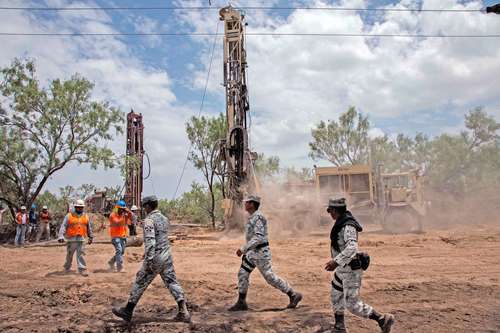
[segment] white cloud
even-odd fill
[[[335,118],[352,104],[372,119],[382,119],[386,124],[392,118],[407,118],[405,130],[423,131],[436,126],[434,119],[444,117],[439,113],[444,110],[447,117],[461,115],[471,106],[487,104],[492,107],[499,107],[498,82],[500,70],[498,39],[478,38],[376,38],[247,36],[249,87],[253,117],[252,136],[255,150],[279,156],[284,163],[313,164],[307,157],[310,128],[320,120]],[[276,16],[274,12],[259,12],[259,21],[251,21],[256,12],[250,10],[246,16],[251,23],[247,29],[253,32],[304,33],[441,34],[464,34],[479,35],[500,33],[500,21],[496,16],[477,13],[437,13],[391,12],[376,15],[375,22],[363,20],[359,13],[330,11],[296,10],[285,19]],[[481,1],[435,0],[424,0],[422,8],[480,9],[482,5]],[[192,17],[186,22],[197,30],[207,26],[205,20]],[[340,6],[353,7],[366,7],[367,1],[340,1]],[[392,6],[400,8],[417,6],[421,1],[403,0]],[[312,6],[325,6],[332,2],[320,1],[303,1]],[[444,131],[457,125],[449,124]]]
[[[134,26],[136,32],[145,34],[156,33],[166,31],[166,25],[163,25],[159,22],[155,20],[145,16],[139,16],[134,19],[132,19],[132,23]],[[152,35],[152,36],[145,37],[150,47],[158,47],[161,42],[161,37]]]
[[[125,42],[118,37],[79,37],[69,38],[24,36],[26,37],[0,37],[2,48],[0,55],[0,66],[7,66],[14,57],[28,57],[35,60],[39,77],[43,83],[57,77],[68,78],[76,71],[95,83],[93,98],[107,100],[127,113],[131,108],[145,115],[145,147],[151,158],[155,192],[163,196],[170,196],[174,190],[179,173],[186,155],[187,139],[184,133],[184,122],[194,110],[176,105],[176,97],[172,90],[172,82],[166,70],[157,67],[153,68],[145,64],[133,54]],[[0,16],[0,31],[53,32],[111,32],[115,31],[111,17],[102,11],[60,12],[44,19],[25,12],[9,12],[1,11]],[[49,189],[56,189],[67,184],[77,186],[82,183],[91,182],[101,185],[113,185],[123,183],[118,171],[91,171],[88,167],[72,166],[53,176],[49,183]],[[125,137],[121,136],[109,144],[120,155],[125,149]],[[153,29],[149,20],[143,20],[141,29]],[[52,1],[49,6],[67,6],[68,2]],[[70,6],[96,6],[90,2],[83,3],[71,3]],[[144,184],[149,194],[153,190],[150,179]],[[191,179],[196,177],[190,170],[187,175]],[[189,185],[189,180],[182,183],[184,188]]]
[[[498,94],[498,79],[500,75],[500,50],[497,39],[456,39],[305,37],[247,36],[248,81],[252,114],[251,140],[253,149],[268,155],[278,155],[285,164],[308,166],[314,163],[308,158],[310,130],[319,120],[333,119],[352,105],[369,116],[376,127],[369,134],[373,136],[398,132],[397,123],[419,132],[444,123],[443,131],[454,131],[459,125],[446,123],[448,117],[460,117],[470,106],[485,105],[500,115],[500,98]],[[194,37],[190,39],[200,48],[196,54],[198,61],[186,60],[186,79],[174,82],[164,68],[147,66],[132,52],[126,42],[118,37],[46,38],[28,37],[1,37],[0,65],[5,66],[14,57],[32,57],[37,61],[41,78],[67,77],[76,71],[96,82],[95,97],[110,100],[125,111],[132,108],[145,115],[146,147],[152,160],[153,176],[145,184],[147,192],[155,191],[158,195],[170,196],[175,188],[188,146],[183,127],[186,119],[197,112],[199,99],[184,107],[179,106],[173,88],[178,84],[199,91],[204,88],[213,37]],[[449,34],[483,34],[500,33],[500,21],[497,16],[475,13],[410,13],[398,12],[376,13],[373,20],[366,21],[359,13],[309,10],[291,12],[287,18],[270,11],[250,11],[246,13],[249,31],[290,33],[309,32],[320,33]],[[42,20],[24,12],[0,12],[0,31],[112,32],[118,30],[110,17],[103,11],[77,12],[63,12]],[[169,20],[168,27],[177,31],[214,32],[219,19],[217,10],[176,12],[175,20]],[[96,180],[104,184],[121,182],[118,173],[91,172],[69,167],[51,182],[53,187]],[[223,111],[222,62],[222,45],[219,37],[208,88],[212,100],[220,101],[220,105],[206,105],[205,112]],[[425,8],[481,8],[481,1],[426,0],[421,4]],[[130,22],[136,31],[147,32],[168,30],[164,23],[146,16],[133,16]],[[335,1],[335,6],[364,7],[370,2],[359,0]],[[300,0],[293,3],[315,6],[326,6],[333,2]],[[400,8],[417,6],[421,1],[403,0],[392,6]],[[198,175],[189,167],[183,183],[183,189]],[[119,138],[112,145],[118,151],[124,151],[123,138]],[[275,1],[260,0],[251,4],[271,6]],[[64,0],[50,0],[53,6],[68,5]],[[95,6],[90,2],[74,2],[72,6]],[[156,38],[151,38],[149,47],[158,46]],[[206,5],[206,1],[200,0],[189,5]],[[382,121],[389,129],[380,126],[376,120]],[[223,32],[223,25],[219,23],[219,32]],[[234,3],[249,4],[243,0]]]
[[[368,133],[370,139],[374,139],[379,137],[383,137],[385,134],[385,133],[382,129],[375,127],[374,127],[370,129]]]

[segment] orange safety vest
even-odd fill
[[[19,212],[18,212],[16,217],[17,223],[17,224],[21,225],[22,223],[22,219],[23,213]],[[29,223],[28,222],[28,218],[27,214],[25,214],[26,216],[25,220],[25,224]]]
[[[112,212],[109,217],[110,228],[109,229],[111,238],[125,238],[127,235],[127,224],[129,224],[129,219],[128,214],[120,215],[116,212]]]
[[[69,212],[68,217],[68,225],[66,231],[66,238],[70,238],[78,236],[86,237],[87,235],[87,231],[89,220],[88,216],[85,213],[80,216]]]
[[[43,210],[40,214],[40,220],[45,223],[48,223],[51,218],[49,212],[43,212]]]

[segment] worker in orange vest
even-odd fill
[[[20,211],[17,213],[16,218],[16,223],[17,223],[16,227],[15,246],[24,246],[25,240],[26,229],[29,221],[28,215],[26,212],[26,206],[21,206]]]
[[[116,271],[120,272],[124,272],[123,267],[123,256],[125,252],[127,236],[128,226],[132,221],[132,213],[127,209],[126,204],[124,200],[119,200],[117,203],[114,211],[110,214],[109,219],[109,230],[112,243],[115,249],[115,255],[108,261],[109,269],[114,272],[115,268],[116,263]]]
[[[66,238],[67,244],[67,252],[66,261],[64,265],[65,272],[69,272],[72,264],[73,256],[76,250],[76,259],[79,273],[83,276],[88,276],[86,264],[84,257],[85,252],[84,243],[87,237],[89,246],[93,239],[92,225],[90,217],[84,213],[85,204],[83,200],[77,200],[74,206],[73,211],[67,214],[60,228],[58,240],[60,243],[64,243]]]
[[[46,237],[47,241],[50,240],[50,222],[52,219],[52,217],[48,210],[48,206],[43,206],[41,211],[39,215],[39,228],[36,239],[36,242],[39,242],[44,233],[46,233]]]

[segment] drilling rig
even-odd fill
[[[245,45],[245,16],[233,7],[229,6],[220,10],[220,20],[224,22],[224,40],[223,69],[226,100],[227,137],[221,142],[221,156],[224,167],[224,178],[226,179],[225,196],[223,203],[225,224],[230,229],[239,225],[242,217],[242,211],[241,207],[243,196],[248,193],[258,191],[258,183],[254,171],[253,164],[257,155],[249,150],[247,116],[249,109],[248,93],[246,79],[246,66],[247,68]]]
[[[141,205],[141,199],[143,187],[143,159],[144,155],[143,138],[143,134],[144,130],[142,114],[137,114],[132,110],[127,115],[127,145],[126,149],[127,163],[130,163],[126,170],[125,193],[124,198],[128,207],[135,205],[140,209]]]

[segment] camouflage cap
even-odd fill
[[[158,202],[158,200],[156,196],[154,195],[149,196],[143,197],[142,201],[142,205],[144,205],[149,203]]]
[[[328,206],[326,207],[345,207],[347,206],[345,198],[341,198],[339,199],[329,199]]]
[[[255,202],[260,204],[261,202],[261,198],[258,196],[254,195],[251,195],[247,196],[244,200],[244,202]]]

